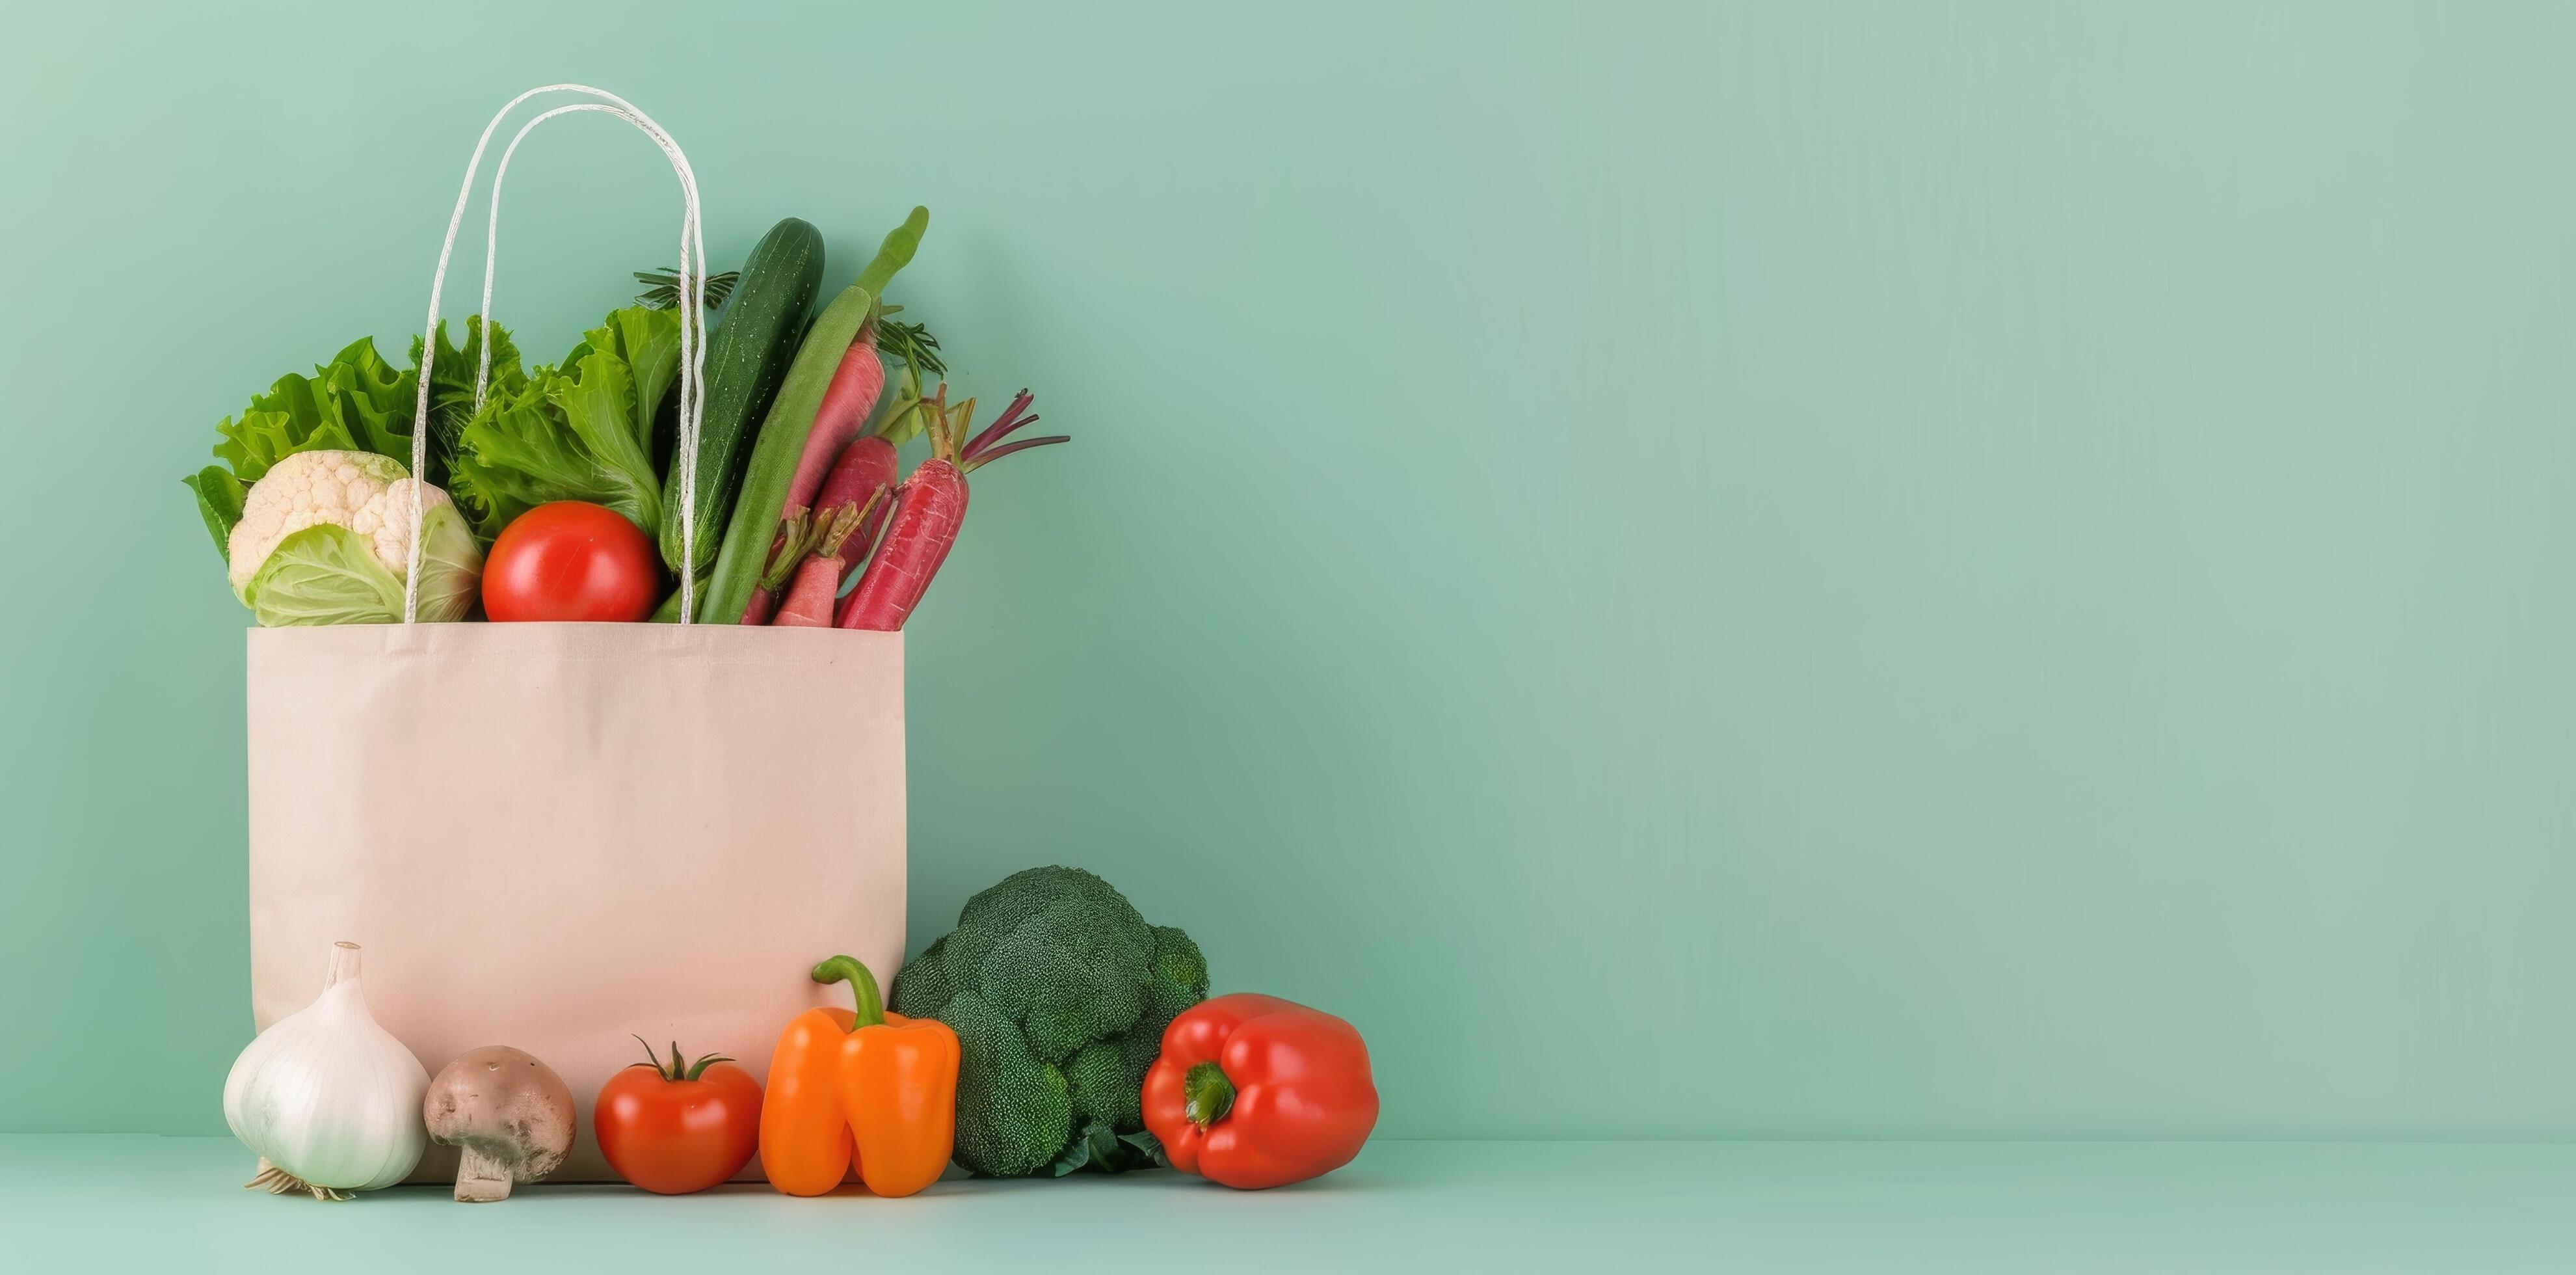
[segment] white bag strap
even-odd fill
[[[528,134],[549,119],[576,112],[603,112],[622,119],[646,133],[664,152],[680,181],[684,202],[678,265],[677,304],[681,311],[678,432],[674,446],[680,467],[680,624],[693,622],[696,465],[704,394],[706,264],[699,194],[692,167],[670,134],[633,104],[604,90],[576,84],[554,84],[529,90],[512,99],[489,121],[474,150],[444,238],[433,280],[423,338],[424,350],[413,429],[411,474],[418,480],[425,472],[429,428],[430,366],[434,361],[444,279],[458,232],[490,139],[509,113],[534,96],[557,91],[581,93],[600,100],[551,108],[521,127],[505,148],[491,190],[480,316],[485,329],[477,368],[473,405],[478,412],[486,401],[491,353],[492,300],[502,189],[511,157]],[[411,529],[405,589],[404,623],[417,623],[423,506],[420,481],[411,486]]]

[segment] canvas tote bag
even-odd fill
[[[846,1001],[807,977],[817,960],[848,952],[890,982],[904,950],[906,851],[902,646],[899,633],[723,625],[411,623],[251,630],[248,635],[249,896],[254,1018],[261,1031],[317,996],[334,941],[361,945],[369,1009],[433,1072],[473,1047],[509,1044],[546,1061],[573,1089],[580,1128],[571,1159],[550,1181],[612,1180],[589,1125],[599,1085],[644,1054],[636,1039],[731,1055],[762,1081],[778,1031],[803,1008]],[[541,92],[582,92],[598,100],[549,110],[519,131],[570,111],[605,111],[638,126],[666,150],[684,190],[681,456],[693,456],[704,311],[693,307],[705,271],[694,178],[669,136],[622,98],[561,84],[525,93],[496,116],[474,153],[432,287],[432,325],[449,254],[491,132],[520,103]],[[456,1152],[433,1145],[413,1181],[452,1180]],[[505,150],[491,198],[496,226]],[[491,314],[488,240],[483,314]]]

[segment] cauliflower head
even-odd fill
[[[405,466],[390,457],[359,451],[315,450],[291,454],[277,463],[246,493],[242,513],[228,540],[229,580],[239,596],[279,543],[292,533],[324,523],[347,527],[369,541],[378,562],[398,576],[407,569],[410,495],[406,491],[398,507],[389,498],[395,483],[407,481]],[[391,532],[394,519],[401,520],[400,535]]]
[[[458,620],[472,607],[483,555],[445,491],[410,478],[399,460],[369,452],[325,449],[294,453],[280,460],[246,492],[239,520],[228,538],[229,578],[237,596],[267,625],[398,621],[408,564],[414,488],[418,488],[423,524],[421,615],[430,620]]]

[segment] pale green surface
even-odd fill
[[[0,1128],[213,1131],[223,1067],[246,1037],[240,613],[177,480],[251,391],[369,331],[396,347],[414,323],[461,158],[489,110],[522,86],[571,77],[635,95],[693,151],[722,265],[788,212],[826,229],[834,287],[916,199],[936,220],[895,294],[948,338],[963,387],[995,400],[1024,383],[1077,443],[979,474],[974,518],[910,644],[914,944],[1003,871],[1050,860],[1093,866],[1205,944],[1221,987],[1285,993],[1346,1013],[1376,1046],[1390,1135],[2133,1133],[2560,1135],[2576,1131],[2575,928],[2576,594],[2567,583],[2576,465],[2576,167],[2565,160],[2576,8],[2339,4],[892,6],[834,1],[747,19],[688,3],[37,7],[0,37],[0,236],[18,248],[0,321],[0,536],[14,568],[0,682]],[[670,256],[677,210],[658,156],[605,120],[550,124],[515,167],[499,308],[543,357]]]
[[[1504,1270],[1830,1272],[2004,1272],[2565,1271],[2576,1258],[2576,1226],[2564,1204],[2576,1187],[2576,1148],[2538,1145],[2031,1143],[1376,1143],[1346,1171],[1298,1188],[1247,1195],[1167,1173],[1055,1183],[957,1181],[900,1202],[855,1195],[797,1201],[754,1186],[694,1197],[654,1197],[623,1187],[526,1188],[502,1205],[459,1206],[436,1188],[410,1188],[334,1206],[241,1192],[246,1155],[225,1139],[0,1137],[0,1228],[29,1270],[152,1269],[289,1271],[747,1270],[1018,1271]]]

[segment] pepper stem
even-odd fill
[[[1226,1116],[1235,1098],[1235,1088],[1215,1061],[1205,1061],[1192,1066],[1184,1075],[1185,1116],[1203,1131]]]
[[[837,955],[817,964],[810,973],[816,983],[828,984],[846,980],[851,984],[855,999],[855,1017],[852,1029],[883,1024],[885,1019],[882,997],[875,977],[862,962],[848,955]]]

